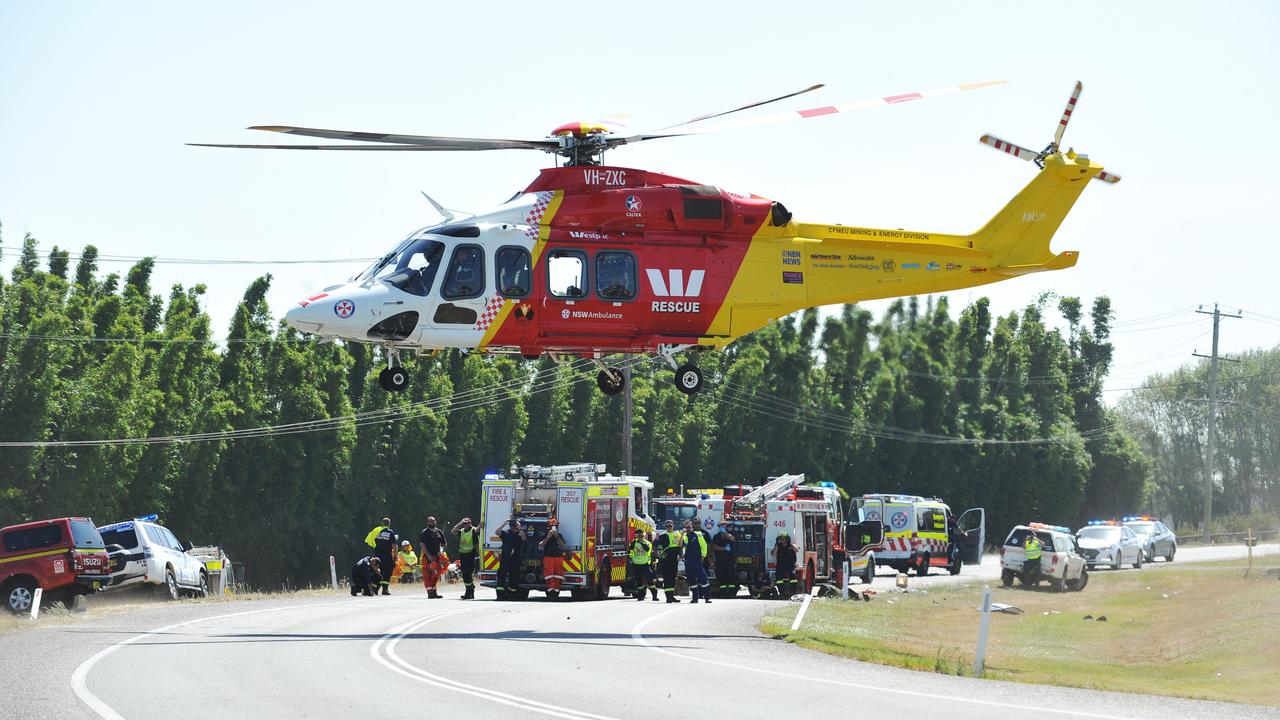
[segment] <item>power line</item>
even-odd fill
[[[372,257],[308,259],[243,259],[189,258],[154,256],[134,256],[111,254],[99,254],[88,258],[93,261],[108,263],[136,263],[148,259],[157,264],[204,265],[286,265],[370,263],[378,258]],[[69,260],[83,260],[86,256],[82,253],[69,252],[64,256],[61,252],[57,257],[64,257]],[[47,260],[54,257],[52,251],[41,251],[33,255],[38,259]],[[22,247],[4,246],[0,250],[22,252]]]

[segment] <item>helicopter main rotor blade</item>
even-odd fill
[[[560,144],[554,140],[534,140],[451,137],[378,133],[283,126],[253,126],[247,129],[269,131],[302,136],[373,143],[387,143],[407,146],[405,149],[443,151],[514,149],[531,149],[549,151],[559,148]],[[200,143],[191,144],[203,146],[279,149],[341,149],[348,150],[359,149],[363,146],[262,145],[252,144],[219,145]],[[367,149],[391,149],[371,144]]]
[[[692,124],[746,110],[787,99],[820,89],[825,85],[820,83],[807,88],[769,99],[748,104],[731,110],[701,115],[686,121],[662,128],[662,130],[666,130]]]
[[[323,150],[354,151],[471,151],[503,149],[512,149],[507,147],[465,147],[461,146],[437,147],[418,145],[379,145],[375,144],[363,145],[290,145],[187,143],[188,146],[245,149]]]
[[[1040,154],[1040,153],[1001,139],[991,135],[984,135],[980,138],[980,142],[1001,151],[1026,161],[1034,161]]]
[[[711,133],[734,129],[794,121],[857,110],[896,104],[972,90],[980,89],[1007,83],[1003,80],[965,84],[925,91],[854,101],[833,105],[745,119],[669,132],[661,131],[624,138],[625,143],[666,137]]]
[[[1069,121],[1082,90],[1082,83],[1078,80],[1069,99],[1058,127],[1055,132],[1054,143],[1054,147],[1059,147]]]

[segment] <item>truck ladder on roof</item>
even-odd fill
[[[804,474],[785,474],[770,481],[733,501],[733,512],[740,512],[748,511],[757,512],[763,503],[785,495],[804,482],[805,478]]]

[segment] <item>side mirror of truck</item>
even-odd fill
[[[884,525],[878,518],[855,523],[847,523],[846,528],[846,539],[845,546],[852,555],[862,555],[871,549],[878,548],[883,542]]]

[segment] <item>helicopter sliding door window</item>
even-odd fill
[[[637,278],[635,257],[631,253],[622,251],[602,251],[595,254],[596,270],[596,292],[601,299],[617,301],[634,299],[636,293]]]
[[[484,292],[484,250],[478,245],[456,245],[441,290],[441,295],[444,299],[455,300],[479,297]]]
[[[587,258],[584,252],[574,250],[554,250],[548,254],[547,266],[549,294],[556,298],[572,300],[585,298],[587,294]]]
[[[499,293],[507,297],[517,298],[527,296],[531,288],[531,260],[530,253],[524,248],[512,246],[508,246],[497,249],[495,258],[496,286]]]

